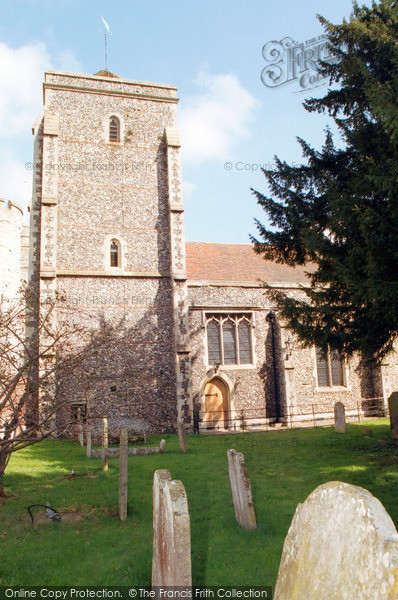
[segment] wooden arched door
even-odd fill
[[[206,384],[204,393],[205,399],[205,421],[208,428],[213,427],[218,427],[227,428],[229,423],[228,416],[228,390],[226,385],[220,378],[215,378]]]

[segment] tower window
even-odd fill
[[[114,142],[119,142],[120,140],[120,122],[118,118],[114,116],[110,118],[109,125],[109,141]]]
[[[117,242],[118,241],[112,240],[110,247],[110,266],[113,267],[119,267],[120,265],[120,255],[119,246]]]

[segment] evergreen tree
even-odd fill
[[[266,227],[256,221],[260,239],[252,238],[256,251],[266,258],[291,265],[309,265],[309,286],[301,300],[268,288],[288,327],[292,328],[305,345],[316,344],[325,349],[327,344],[348,356],[358,350],[365,359],[380,359],[391,349],[398,330],[398,2],[394,0],[381,0],[370,7],[354,5],[350,20],[336,26],[318,16],[325,29],[333,52],[338,58],[335,64],[322,65],[321,71],[329,77],[331,86],[323,98],[307,100],[304,104],[307,111],[330,114],[336,123],[344,143],[342,149],[335,146],[332,134],[327,130],[324,146],[319,152],[298,138],[306,163],[300,166],[290,166],[276,157],[276,169],[264,170],[271,192],[271,197],[252,190],[269,217],[270,226]]]

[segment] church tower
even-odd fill
[[[86,406],[93,417],[105,416],[116,422],[128,422],[139,431],[163,430],[176,423],[177,417],[190,421],[192,409],[191,395],[183,205],[181,188],[180,145],[176,125],[177,95],[173,86],[131,81],[120,78],[107,71],[102,71],[93,76],[56,72],[44,73],[44,107],[35,125],[35,166],[31,221],[30,282],[37,287],[41,298],[55,290],[64,293],[71,319],[79,315],[93,330],[106,324],[114,331],[112,343],[87,373],[69,388],[69,406]]]

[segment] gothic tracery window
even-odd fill
[[[251,327],[252,317],[250,313],[243,314],[206,314],[207,343],[208,359],[208,364],[237,365],[248,365],[253,363],[253,358],[251,336]]]

